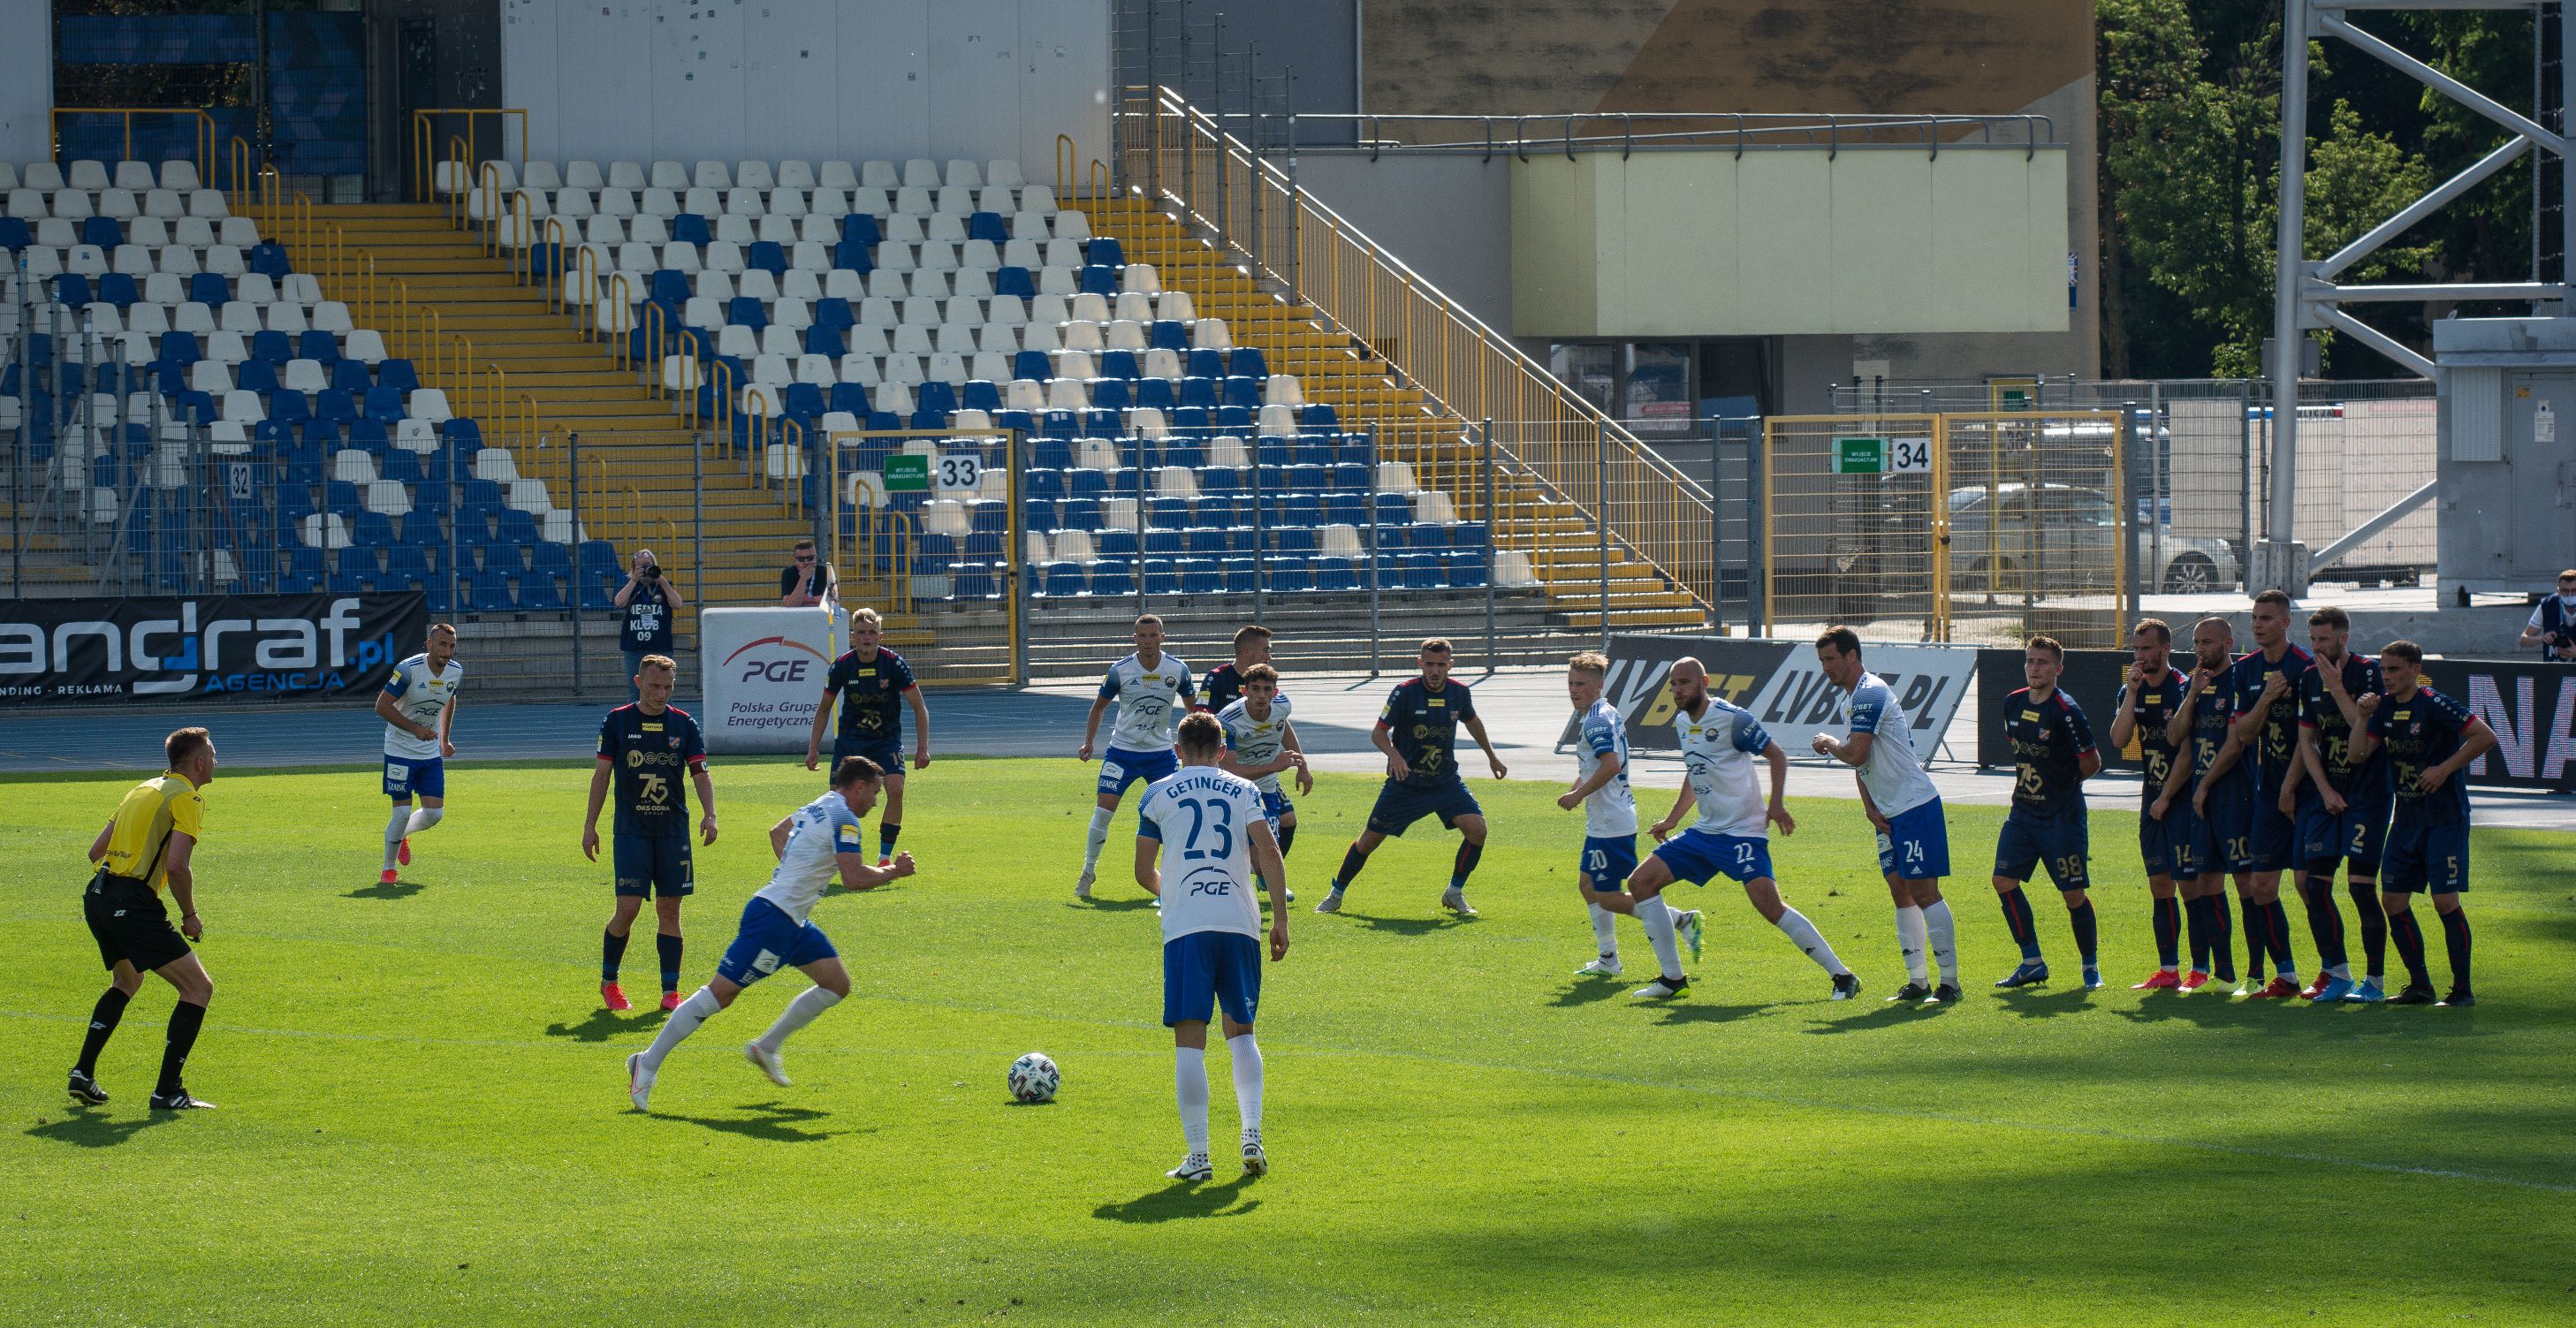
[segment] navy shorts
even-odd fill
[[[2384,797],[2349,802],[2343,813],[2327,813],[2321,798],[2302,804],[2298,820],[2299,862],[2305,868],[2330,874],[2338,861],[2349,861],[2348,873],[2366,880],[2373,876],[2385,857],[2391,816],[2390,800]]]
[[[1462,781],[1451,780],[1430,788],[1414,788],[1391,779],[1384,784],[1367,820],[1367,829],[1385,835],[1401,837],[1410,826],[1424,817],[1437,814],[1444,829],[1453,828],[1459,818],[1481,815],[1481,807]]]
[[[2029,881],[2043,862],[2053,883],[2061,892],[2089,888],[2087,823],[2080,807],[2067,814],[2046,817],[2016,810],[2009,814],[1998,837],[1993,874],[2019,881]]]
[[[716,968],[718,974],[739,987],[747,987],[783,968],[798,968],[837,956],[837,951],[819,926],[809,922],[800,924],[771,902],[756,895],[746,902],[737,935]]]
[[[1943,804],[1937,797],[1886,819],[1890,827],[1881,850],[1882,873],[1893,871],[1902,880],[1940,879],[1951,874]]]
[[[1656,849],[1653,856],[1663,861],[1676,879],[1703,886],[1712,876],[1722,875],[1743,884],[1774,875],[1766,837],[1719,835],[1694,828],[1670,839]]]
[[[1639,863],[1635,835],[1625,836],[1594,836],[1585,839],[1578,870],[1579,880],[1597,892],[1607,893],[1619,891]]]
[[[2251,870],[2261,872],[2276,872],[2292,869],[2298,857],[2299,839],[2295,817],[2280,812],[2278,804],[2279,793],[2277,789],[2266,791],[2258,787],[2251,810],[2249,831]]]
[[[2194,818],[2187,799],[2176,797],[2161,820],[2151,815],[2152,801],[2140,809],[2138,826],[2140,850],[2145,870],[2150,876],[2165,875],[2182,880],[2195,880],[2199,873],[2192,847]]]
[[[1167,1027],[1190,1021],[1210,1022],[1212,1009],[1219,1008],[1238,1025],[1253,1025],[1260,994],[1262,953],[1260,940],[1240,933],[1207,931],[1187,934],[1167,942],[1164,947],[1164,1023]]]
[[[383,793],[396,801],[410,801],[415,795],[444,798],[443,758],[409,758],[386,754],[384,758]]]
[[[677,898],[687,896],[694,891],[692,847],[687,834],[653,836],[615,835],[612,852],[616,896]]]
[[[2220,789],[2212,791],[2205,816],[2194,816],[2190,829],[2192,859],[2200,876],[2213,876],[2225,873],[2241,874],[2254,870],[2250,838],[2250,794],[2242,781],[2230,780]]]
[[[836,767],[841,759],[853,756],[863,757],[874,763],[887,778],[897,780],[903,779],[905,769],[901,752],[898,742],[836,738],[833,745],[831,767]]]
[[[2379,882],[2381,890],[2408,893],[2460,893],[2468,891],[2469,851],[2468,825],[2465,818],[2421,819],[2397,811],[2389,829]]]
[[[1095,791],[1101,795],[1122,796],[1130,785],[1141,781],[1149,784],[1170,776],[1180,768],[1176,752],[1168,749],[1157,752],[1138,752],[1112,747],[1104,752]]]

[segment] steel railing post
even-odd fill
[[[458,451],[454,433],[442,434],[444,484],[450,518],[446,559],[447,615],[456,615],[461,609],[460,572],[459,568],[460,532],[463,513],[461,498],[463,489],[458,467]],[[277,486],[273,484],[268,487],[273,494]]]
[[[1485,612],[1486,658],[1489,662],[1497,657],[1497,621],[1496,576],[1498,571],[1496,550],[1501,526],[1496,498],[1497,494],[1493,421],[1489,416],[1481,422],[1481,465],[1485,496],[1484,513],[1487,534],[1482,552],[1484,566],[1483,589]]]
[[[1608,426],[1605,418],[1595,422],[1596,470],[1596,501],[1595,508],[1600,580],[1600,645],[1605,654],[1608,649],[1611,627],[1610,559],[1609,513],[1607,489],[1608,479]]]
[[[1261,484],[1261,444],[1257,432],[1251,444],[1249,484],[1252,506],[1252,521],[1253,621],[1257,624],[1264,622],[1266,604],[1264,568],[1267,560],[1264,496]]]
[[[694,600],[703,614],[708,593],[704,557],[705,525],[703,447],[701,440],[693,435],[691,442],[692,476],[692,506],[691,551]],[[698,646],[702,640],[702,633],[695,629],[693,617],[692,646]],[[703,697],[703,657],[699,661],[698,679]]]
[[[579,699],[584,689],[584,670],[583,625],[578,579],[579,540],[583,529],[581,516],[582,504],[581,439],[578,430],[567,434],[571,522],[575,545],[574,554],[576,573],[570,608],[572,659],[572,684],[574,696]]]
[[[1372,457],[1369,474],[1366,538],[1363,545],[1369,568],[1370,676],[1377,676],[1380,671],[1382,625],[1377,527],[1378,521],[1379,469],[1383,456],[1376,431],[1370,433]]]

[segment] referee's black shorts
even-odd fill
[[[119,961],[130,962],[137,971],[154,971],[191,953],[185,940],[173,926],[161,897],[147,886],[126,878],[111,878],[103,873],[94,877],[83,893],[86,921],[98,945],[103,964],[112,970]]]

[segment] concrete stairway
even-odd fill
[[[1117,237],[1128,261],[1152,263],[1164,287],[1189,292],[1198,315],[1224,318],[1234,343],[1261,348],[1272,372],[1297,375],[1307,402],[1331,405],[1345,427],[1375,431],[1384,456],[1411,462],[1422,485],[1448,491],[1461,517],[1488,517],[1476,453],[1460,429],[1436,418],[1420,391],[1396,382],[1386,362],[1363,354],[1348,337],[1331,330],[1313,306],[1293,305],[1260,287],[1247,272],[1142,198],[1066,201],[1085,212],[1095,232]],[[1495,535],[1498,548],[1527,552],[1542,586],[1570,618],[1599,622],[1602,574],[1597,530],[1579,507],[1541,497],[1530,478],[1507,476],[1497,485]],[[1634,560],[1614,545],[1609,573],[1613,625],[1633,627],[1688,626],[1704,620],[1691,598],[1645,562]]]

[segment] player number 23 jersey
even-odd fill
[[[1261,937],[1259,906],[1252,893],[1253,870],[1248,837],[1255,827],[1265,825],[1260,797],[1251,783],[1213,767],[1193,766],[1150,786],[1139,811],[1139,837],[1161,844],[1161,921],[1165,942],[1197,932],[1226,932]]]

